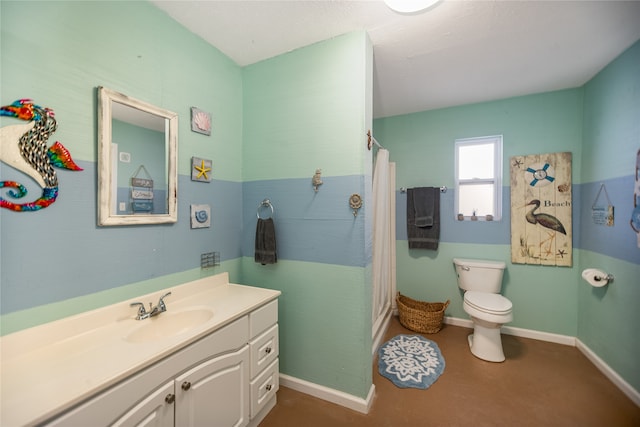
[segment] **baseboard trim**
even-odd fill
[[[574,337],[520,328],[503,326],[502,333],[510,335],[550,342],[577,347],[593,364],[627,396],[637,405],[640,406],[640,393],[635,389],[581,341]],[[375,385],[372,384],[366,400],[353,395],[281,373],[280,378],[280,385],[328,401],[364,414],[369,412],[375,396]],[[470,320],[444,316],[443,323],[472,329],[474,323]],[[382,330],[386,329],[386,326]]]
[[[576,338],[576,347],[611,381],[628,397],[638,406],[640,406],[640,392],[637,390],[627,382],[616,372],[580,340]]]
[[[503,326],[501,330],[503,334],[528,338],[572,346],[576,346],[576,337],[539,331],[514,327]],[[444,323],[473,329],[473,322],[468,319],[463,319],[445,316],[443,320]]]
[[[503,326],[502,333],[510,335],[567,345],[575,347],[581,352],[611,381],[627,396],[638,406],[640,406],[640,392],[627,382],[605,362],[598,356],[593,351],[577,338],[569,336],[544,332],[513,327]],[[463,319],[445,316],[443,322],[447,324],[469,328],[473,329],[473,322],[467,319]]]
[[[333,389],[304,380],[284,374],[280,373],[280,385],[339,405],[356,411],[365,414],[369,413],[375,394],[375,385],[372,384],[366,399],[361,398],[338,390]]]

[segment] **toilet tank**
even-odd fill
[[[503,273],[506,266],[505,262],[497,261],[453,258],[453,262],[455,266],[459,288],[468,291],[477,291],[491,293],[500,293],[502,283]]]

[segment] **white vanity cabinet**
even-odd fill
[[[47,426],[154,426],[159,427],[218,426],[223,427],[257,425],[275,404],[277,391],[279,387],[278,358],[277,300],[272,300],[240,318],[120,382],[103,392],[45,424]]]

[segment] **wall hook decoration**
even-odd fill
[[[321,169],[316,169],[315,173],[312,178],[312,184],[314,188],[314,191],[316,192],[318,191],[318,187],[323,184],[323,182],[321,178]]]
[[[47,142],[50,135],[56,131],[57,125],[53,110],[36,105],[29,99],[20,99],[9,105],[0,107],[0,116],[13,117],[30,122],[26,124],[12,125],[0,128],[0,143],[3,148],[0,152],[0,161],[24,173],[32,178],[40,185],[43,190],[41,197],[32,202],[22,203],[15,203],[0,197],[0,207],[16,211],[36,211],[47,207],[54,203],[58,194],[58,180],[54,167],[63,168],[76,171],[83,170],[72,159],[70,153],[60,142],[56,141],[52,146],[47,148]],[[27,193],[26,187],[18,182],[10,181],[0,181],[0,188],[11,188],[7,193],[10,197],[17,198],[24,197]]]
[[[350,196],[349,200],[349,204],[353,212],[354,217],[356,217],[358,213],[358,210],[361,208],[362,204],[362,199],[360,195],[356,193],[355,193]]]
[[[592,217],[594,224],[599,225],[614,226],[614,207],[611,202],[605,185],[606,184],[602,183],[594,201],[592,205]],[[598,203],[599,198],[603,190],[605,195],[607,204],[606,205],[602,205]]]

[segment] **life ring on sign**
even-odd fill
[[[555,173],[554,169],[550,164],[546,163],[531,164],[525,171],[525,177],[530,186],[535,187],[542,187],[550,184],[555,181]]]

